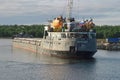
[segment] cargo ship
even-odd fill
[[[68,14],[66,18],[64,18],[61,16],[56,17],[55,19],[50,22],[50,25],[46,25],[44,28],[44,35],[42,39],[36,39],[32,40],[30,39],[26,39],[16,38],[13,40],[14,46],[19,47],[26,49],[31,50],[38,53],[42,54],[46,54],[52,56],[54,56],[62,58],[76,58],[74,59],[81,58],[89,58],[93,57],[93,55],[97,52],[96,41],[96,33],[94,29],[93,31],[93,27],[95,26],[93,22],[93,19],[88,20],[84,21],[77,21],[73,18],[71,16],[72,7],[73,3],[73,0],[68,0]],[[34,48],[28,48],[33,45]]]

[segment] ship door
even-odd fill
[[[75,46],[70,46],[70,53],[75,53]]]

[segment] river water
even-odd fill
[[[45,56],[46,55],[41,55],[24,50],[15,48],[12,47],[12,40],[10,39],[0,39],[0,80],[120,80],[120,51],[112,51],[98,50],[98,52],[92,57],[94,57],[93,59],[85,60],[75,60],[61,59],[53,57]]]

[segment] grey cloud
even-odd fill
[[[61,14],[65,15],[66,13],[66,6],[67,0],[0,0],[0,18],[4,19],[3,20],[2,22],[4,23],[3,21],[6,21],[5,23],[7,23],[7,21],[10,23],[11,22],[12,24],[12,21],[11,21],[5,20],[8,19],[12,19],[14,24],[15,21],[17,21],[17,23],[23,23],[23,20],[21,19],[24,19],[24,23],[31,23],[33,22],[29,20],[30,18],[34,18],[33,21],[34,23],[35,21],[38,22],[38,21],[42,22],[42,20],[39,19],[44,17],[44,19],[43,21]],[[120,21],[118,18],[120,18],[119,13],[120,15],[120,9],[119,4],[120,6],[120,0],[72,0],[76,3],[74,3],[73,14],[76,18],[78,16],[87,18],[91,17],[95,18],[98,22],[97,23],[101,24],[103,23],[98,20],[104,20],[104,24],[106,20],[106,24],[107,23],[110,21],[111,24],[112,20],[117,22]],[[118,24],[120,24],[119,22]]]

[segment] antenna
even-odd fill
[[[67,19],[70,19],[72,14],[73,2],[73,0],[68,0],[68,4],[67,13]]]

